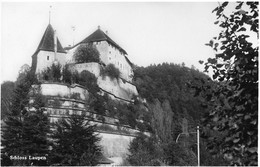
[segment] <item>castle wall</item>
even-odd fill
[[[128,81],[132,82],[132,78],[129,76],[133,74],[132,69],[132,68],[128,62],[127,62],[125,57],[126,55],[122,52],[120,52],[117,48],[112,45],[111,45],[106,41],[103,41],[99,42],[94,42],[94,44],[97,48],[100,53],[101,60],[107,65],[108,64],[113,64],[119,69],[121,73],[121,77]]]
[[[86,70],[92,73],[97,77],[100,75],[100,67],[99,63],[98,63],[92,62],[94,63],[84,63],[76,64],[72,64],[68,67],[73,71],[78,71],[80,73],[85,70]]]
[[[73,71],[77,70],[79,73],[85,70],[86,70],[93,73],[97,78],[97,83],[101,89],[102,89],[113,94],[118,97],[127,100],[131,100],[132,96],[135,95],[139,95],[135,86],[127,82],[125,82],[121,79],[116,79],[112,80],[110,77],[106,76],[100,76],[100,70],[101,66],[97,63],[82,63],[80,64],[72,64],[70,65],[70,69]]]
[[[109,157],[107,158],[118,157],[125,158],[129,152],[128,150],[130,143],[134,138],[133,136],[128,136],[113,134],[103,133],[99,133],[99,135],[101,138],[100,145],[103,146],[103,150],[104,156]]]
[[[108,55],[107,57],[108,53],[108,48],[109,46],[107,42],[105,41],[98,41],[100,42],[95,42],[93,43],[96,47],[100,54],[100,59],[103,63],[107,65],[109,63],[108,60]]]
[[[37,55],[37,60],[36,73],[40,73],[45,69],[48,67],[50,67],[54,62],[54,52],[50,51],[46,51],[40,50],[38,54]],[[66,61],[66,55],[65,53],[61,53],[57,52],[56,55],[57,60],[61,65],[65,65]]]
[[[137,90],[135,86],[127,82],[124,83],[121,79],[117,80],[118,79],[113,79],[113,81],[110,77],[106,76],[99,76],[97,82],[99,86],[99,87],[106,91],[111,93],[120,98],[122,98],[126,100],[131,100],[132,96],[134,95],[138,95]]]
[[[126,55],[122,52],[121,52],[115,47],[111,45],[106,41],[101,41],[97,42],[93,42],[94,46],[96,47],[100,54],[100,59],[103,63],[107,65],[109,64],[113,64],[119,69],[121,73],[121,77],[130,82],[132,82],[132,79],[133,71],[131,66],[127,61],[125,57]],[[66,58],[66,62],[69,63],[75,63],[73,56],[75,52],[80,45],[77,45],[77,46],[73,48],[67,53]]]
[[[84,100],[88,97],[88,93],[85,89],[78,85],[74,85],[70,86],[64,84],[56,83],[42,83],[41,86],[41,93],[46,96],[56,96],[67,97],[71,97],[72,94],[79,94],[81,99]]]

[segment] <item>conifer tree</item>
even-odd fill
[[[34,74],[28,72],[24,78],[20,78],[20,80],[14,91],[12,99],[12,104],[10,112],[5,120],[5,124],[2,128],[2,144],[3,148],[1,156],[4,160],[1,165],[46,165],[47,161],[31,161],[29,156],[33,157],[38,156],[44,157],[48,153],[48,149],[47,134],[49,130],[47,116],[43,112],[42,107],[44,107],[44,102],[42,96],[38,94],[35,98],[34,103],[29,104],[29,93],[32,85],[36,80]],[[14,160],[10,161],[10,156],[14,156],[27,157],[23,160]],[[28,110],[30,107],[34,107],[35,111],[33,112]]]
[[[100,139],[95,133],[94,135],[95,126],[90,125],[86,120],[84,115],[73,115],[66,119],[64,118],[55,123],[55,129],[53,133],[52,138],[54,142],[53,148],[50,157],[51,165],[67,165],[71,166],[80,165],[88,166],[97,165],[98,159],[101,155],[101,147],[97,145]]]

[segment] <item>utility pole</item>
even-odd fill
[[[196,133],[197,135],[197,161],[199,167],[200,165],[200,149],[199,145],[200,147],[199,137],[200,139],[199,134],[199,126],[197,126],[197,131],[195,132],[188,132],[189,135],[190,134]],[[188,133],[186,133],[182,133],[178,134],[176,141],[177,144],[178,142],[178,138],[179,140],[180,135],[187,134]]]
[[[199,132],[199,126],[197,126],[197,154],[198,162],[198,166],[200,166],[200,148],[199,145],[200,147],[199,137],[200,139]]]

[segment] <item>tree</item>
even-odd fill
[[[73,115],[66,119],[62,119],[57,122],[54,127],[55,129],[52,136],[51,136],[54,141],[52,152],[50,157],[51,165],[67,165],[72,166],[70,165],[90,166],[98,164],[98,159],[101,154],[101,149],[98,143],[101,139],[94,133],[95,129],[95,126],[90,125],[90,123],[86,120],[84,115]]]
[[[162,154],[159,148],[158,146],[157,148],[156,142],[154,138],[150,138],[142,134],[139,134],[130,144],[129,150],[130,154],[128,156],[127,160],[131,165],[136,166],[158,166],[162,164],[161,159]]]
[[[45,99],[41,94],[37,94],[34,98],[34,102],[30,106],[32,110],[27,112],[26,114],[23,121],[23,141],[21,146],[23,151],[23,155],[27,155],[27,157],[31,156],[32,157],[41,157],[41,159],[39,160],[30,160],[26,162],[26,165],[35,165],[39,166],[48,165],[48,161],[47,160],[48,158],[50,142],[48,138],[48,134],[50,133],[50,127],[48,117],[46,113],[44,108],[45,104]]]
[[[258,130],[257,126],[258,122],[258,47],[252,43],[252,39],[257,41],[259,37],[258,30],[258,12],[258,2],[238,2],[230,15],[224,13],[229,2],[224,2],[212,11],[216,13],[217,19],[216,23],[220,26],[222,30],[218,36],[213,38],[207,45],[213,48],[216,52],[215,58],[209,58],[205,64],[205,72],[211,67],[213,70],[213,80],[219,81],[213,85],[204,85],[212,88],[207,92],[203,92],[206,100],[210,103],[211,109],[209,113],[205,116],[204,125],[214,131],[220,132],[223,135],[221,140],[215,136],[208,136],[208,140],[210,140],[209,147],[212,151],[220,152],[216,150],[220,147],[220,151],[224,153],[225,157],[230,160],[231,164],[242,165],[257,165],[257,138]]]
[[[15,88],[15,83],[10,81],[7,81],[1,84],[1,118],[2,120],[5,119],[5,118],[10,111],[11,104],[11,100],[14,88]]]
[[[99,88],[97,84],[97,80],[96,76],[92,73],[88,71],[85,70],[81,72],[80,75],[80,79],[79,84],[86,87],[87,88],[89,92],[94,94],[98,92],[99,90]]]
[[[164,151],[164,158],[167,165],[176,166],[196,166],[197,161],[196,156],[193,152],[179,144],[174,142],[169,142],[171,143],[164,144],[162,147]]]
[[[46,157],[48,153],[48,145],[47,134],[49,131],[48,123],[48,119],[44,112],[42,108],[45,104],[42,95],[36,95],[33,103],[29,105],[29,94],[32,84],[35,83],[35,77],[32,73],[28,72],[26,76],[20,81],[15,90],[12,98],[11,109],[4,123],[6,124],[2,128],[3,135],[2,138],[3,149],[2,152],[3,158],[9,160],[4,162],[8,163],[3,165],[21,165],[19,166],[28,165],[47,165]],[[27,158],[24,160],[16,160],[10,161],[9,156],[20,156]],[[44,160],[30,160],[29,156],[34,157],[45,157]],[[29,110],[34,107],[34,111]]]
[[[98,51],[95,46],[94,46],[90,44],[83,44],[85,45],[80,45],[76,50],[74,55],[73,55],[76,62],[77,63],[84,63],[95,62],[99,63],[100,61],[100,55]]]
[[[109,64],[103,69],[101,69],[101,75],[106,76],[108,76],[112,79],[119,79],[119,78],[121,74],[118,68],[115,67],[114,64]]]
[[[61,64],[58,63],[58,64],[53,63],[50,67],[47,67],[44,71],[43,70],[41,74],[44,80],[49,81],[55,82],[59,82],[61,79],[62,73],[61,68],[62,68]],[[67,72],[67,71],[68,70],[64,71]]]
[[[62,78],[63,82],[64,82],[70,85],[72,82],[72,73],[69,68],[69,65],[67,64],[63,67]]]

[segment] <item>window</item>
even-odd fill
[[[49,60],[49,56],[47,56],[47,60]]]
[[[108,52],[111,54],[111,51]]]

